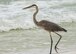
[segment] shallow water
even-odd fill
[[[59,48],[58,52],[60,53],[58,54],[76,54],[76,36],[75,38],[76,32],[76,1],[74,0],[63,0],[59,1],[61,0],[42,1],[38,1],[28,0],[30,1],[22,0],[0,0],[0,54],[49,54],[50,48],[50,38],[49,33],[42,29],[35,26],[32,19],[32,16],[34,12],[35,8],[31,8],[27,10],[25,10],[21,9],[32,4],[37,4],[39,8],[39,11],[37,16],[37,20],[39,21],[43,19],[57,23],[64,28],[67,28],[65,29],[69,32],[64,33],[66,32],[57,32],[62,35],[63,38],[61,40],[58,46]],[[52,54],[57,54],[54,49],[54,47],[59,37],[56,34],[52,33],[53,40],[54,42],[53,46],[53,50]]]
[[[13,30],[6,32],[1,32],[0,35],[0,54],[49,54],[50,48],[50,40],[49,33],[44,30],[39,28],[40,29],[36,29],[24,30],[20,29],[22,30]],[[60,53],[58,54],[76,54],[75,50],[76,52],[76,42],[75,44],[76,40],[76,36],[75,38],[76,32],[76,27],[75,29],[76,23],[75,22],[69,23],[66,22],[64,23],[59,24],[68,30],[68,32],[64,33],[66,32],[59,32],[59,35],[60,33],[63,37],[60,42],[58,46],[59,48],[58,52]],[[54,44],[55,46],[56,41],[57,43],[58,37],[56,34],[52,33],[52,35],[54,43],[53,46]],[[54,46],[53,47],[53,52],[51,53],[56,54],[57,54],[54,49]]]

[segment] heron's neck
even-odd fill
[[[38,12],[38,7],[36,5],[36,11],[33,15],[33,19],[35,24],[37,25],[38,23],[36,19],[36,16]]]

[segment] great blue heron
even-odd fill
[[[33,7],[37,8],[36,9],[36,11],[33,15],[33,20],[36,25],[43,28],[44,29],[49,32],[51,41],[50,54],[52,53],[52,49],[53,41],[51,34],[51,32],[53,32],[59,36],[60,37],[58,41],[55,46],[55,50],[58,54],[57,48],[58,50],[57,46],[60,41],[62,37],[60,34],[59,34],[55,32],[62,31],[67,32],[67,30],[61,27],[55,23],[47,21],[48,20],[41,20],[39,23],[36,19],[36,16],[39,10],[38,11],[38,6],[35,4],[33,4],[29,6],[22,9],[27,9]]]

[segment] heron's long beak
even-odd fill
[[[31,8],[29,7],[32,7],[32,5],[24,8],[23,7],[23,11],[25,9]]]

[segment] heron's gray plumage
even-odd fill
[[[66,31],[64,32],[68,31],[66,30],[55,23],[44,20],[43,20],[39,22],[38,21],[38,26],[39,26],[50,32],[53,31],[51,32],[58,31]]]

